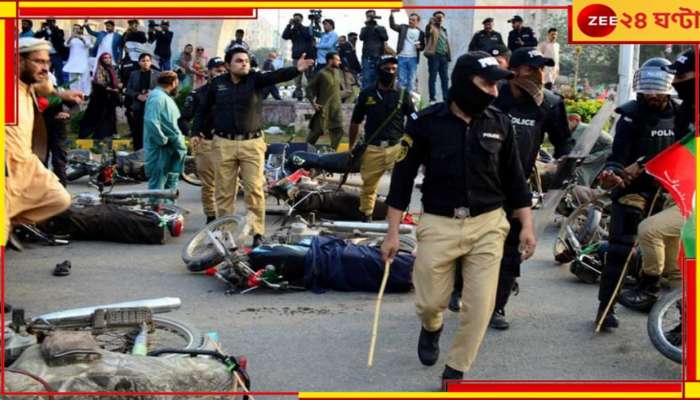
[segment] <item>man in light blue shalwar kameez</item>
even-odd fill
[[[158,85],[149,95],[145,106],[144,129],[144,141],[145,171],[148,178],[148,189],[176,189],[181,172],[183,168],[184,160],[187,150],[184,139],[177,122],[180,117],[180,112],[172,96],[176,91],[179,83],[175,72],[163,72],[158,79]]]

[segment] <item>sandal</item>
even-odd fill
[[[71,265],[70,261],[67,260],[63,262],[58,264],[57,264],[53,272],[54,277],[55,276],[65,276],[70,275],[71,269]]]

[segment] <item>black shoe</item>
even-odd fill
[[[372,216],[370,215],[363,215],[361,218],[361,222],[367,223],[371,223],[372,221]]]
[[[263,236],[259,234],[255,234],[253,239],[252,248],[256,248],[264,244]]]
[[[628,308],[643,312],[648,313],[659,298],[658,292],[655,292],[638,287],[624,291],[620,296],[619,303]]]
[[[619,321],[615,314],[614,306],[613,308],[612,306],[600,327],[603,329],[619,328]],[[601,304],[598,311],[595,321],[596,326],[597,326],[603,314],[605,305]]]
[[[463,379],[464,373],[461,371],[456,370],[452,368],[448,365],[445,365],[445,368],[442,375],[442,379],[445,380],[459,380]]]
[[[451,295],[448,307],[449,310],[456,313],[460,311],[461,309],[461,295],[459,291],[453,291]]]
[[[493,312],[489,325],[491,328],[499,330],[505,330],[509,329],[509,324],[505,318],[505,313],[503,309],[500,309]]]
[[[206,223],[207,225],[214,221],[215,219],[216,221],[216,216],[206,216]]]
[[[9,237],[8,235],[7,247],[16,251],[21,252],[25,249],[24,248],[21,242],[17,236],[14,232],[10,232]]]
[[[440,329],[434,332],[430,332],[421,327],[418,345],[418,353],[419,359],[423,365],[430,366],[434,365],[437,361],[439,356],[439,338],[443,328],[441,325]]]

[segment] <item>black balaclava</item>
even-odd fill
[[[387,87],[392,87],[394,82],[396,78],[396,73],[390,73],[380,68],[378,68],[378,81],[383,85]]]
[[[467,75],[463,73],[452,73],[452,86],[450,87],[448,97],[450,101],[454,101],[459,108],[465,113],[473,117],[480,117],[489,105],[494,101],[496,97],[484,91],[475,84],[472,79],[474,75]]]

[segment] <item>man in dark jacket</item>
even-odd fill
[[[154,54],[158,57],[158,61],[161,71],[168,71],[172,70],[171,61],[172,54],[171,50],[171,46],[173,38],[173,32],[169,30],[169,21],[165,20],[161,20],[160,30],[156,30],[156,25],[149,29],[148,38],[149,43],[156,43]]]
[[[143,146],[143,133],[145,104],[149,92],[156,86],[159,72],[152,70],[152,60],[150,54],[144,53],[140,55],[138,63],[141,69],[131,72],[126,89],[126,114],[130,129],[132,138],[133,149],[138,152]]]
[[[441,11],[436,11],[433,15],[425,30],[425,34],[426,46],[423,54],[428,58],[429,78],[429,94],[431,103],[436,102],[436,90],[435,86],[438,75],[440,76],[441,85],[443,100],[446,100],[448,88],[448,66],[451,59],[451,51],[446,28],[444,27],[445,17],[445,13]]]
[[[315,58],[315,43],[313,35],[313,27],[302,25],[303,19],[303,15],[299,13],[295,13],[293,17],[289,22],[282,34],[283,39],[292,41],[292,54],[293,64],[295,67],[304,52],[307,58]],[[294,80],[296,88],[293,93],[293,97],[300,101],[304,98],[303,89],[303,78],[305,74],[308,81],[311,71],[301,74]]]
[[[357,57],[355,45],[349,38],[354,34],[357,39],[357,34],[352,32],[347,35],[347,39],[344,35],[339,36],[338,41],[338,53],[341,59],[342,66],[345,67],[354,74],[357,75],[362,71],[362,67]]]
[[[396,51],[398,58],[398,79],[401,86],[409,91],[415,90],[415,77],[421,51],[425,48],[425,33],[419,29],[420,16],[414,12],[409,15],[409,24],[404,24],[396,25],[394,18],[394,13],[400,10],[392,10],[390,16],[390,28],[399,33]]]
[[[388,39],[388,34],[385,27],[378,25],[376,20],[380,18],[376,14],[376,10],[367,10],[365,26],[361,30],[359,38],[363,42],[362,59],[362,68],[363,72],[362,79],[362,90],[375,84],[377,76],[377,64],[380,58],[384,53],[384,49],[385,43]]]
[[[534,33],[530,27],[523,26],[523,19],[518,15],[516,15],[511,19],[507,21],[512,24],[513,30],[510,31],[508,37],[508,47],[511,52],[523,47],[537,47],[538,42]]]
[[[63,75],[63,62],[67,57],[67,52],[68,50],[65,45],[64,31],[56,25],[56,20],[50,17],[42,26],[40,30],[34,34],[34,37],[47,40],[51,43],[53,48],[50,54],[52,71],[56,78],[58,86],[62,86],[64,82]]]
[[[475,33],[469,45],[468,51],[472,51],[481,50],[491,54],[491,50],[497,45],[505,45],[502,38],[501,34],[493,29],[493,18],[489,17],[482,22],[484,29]]]

